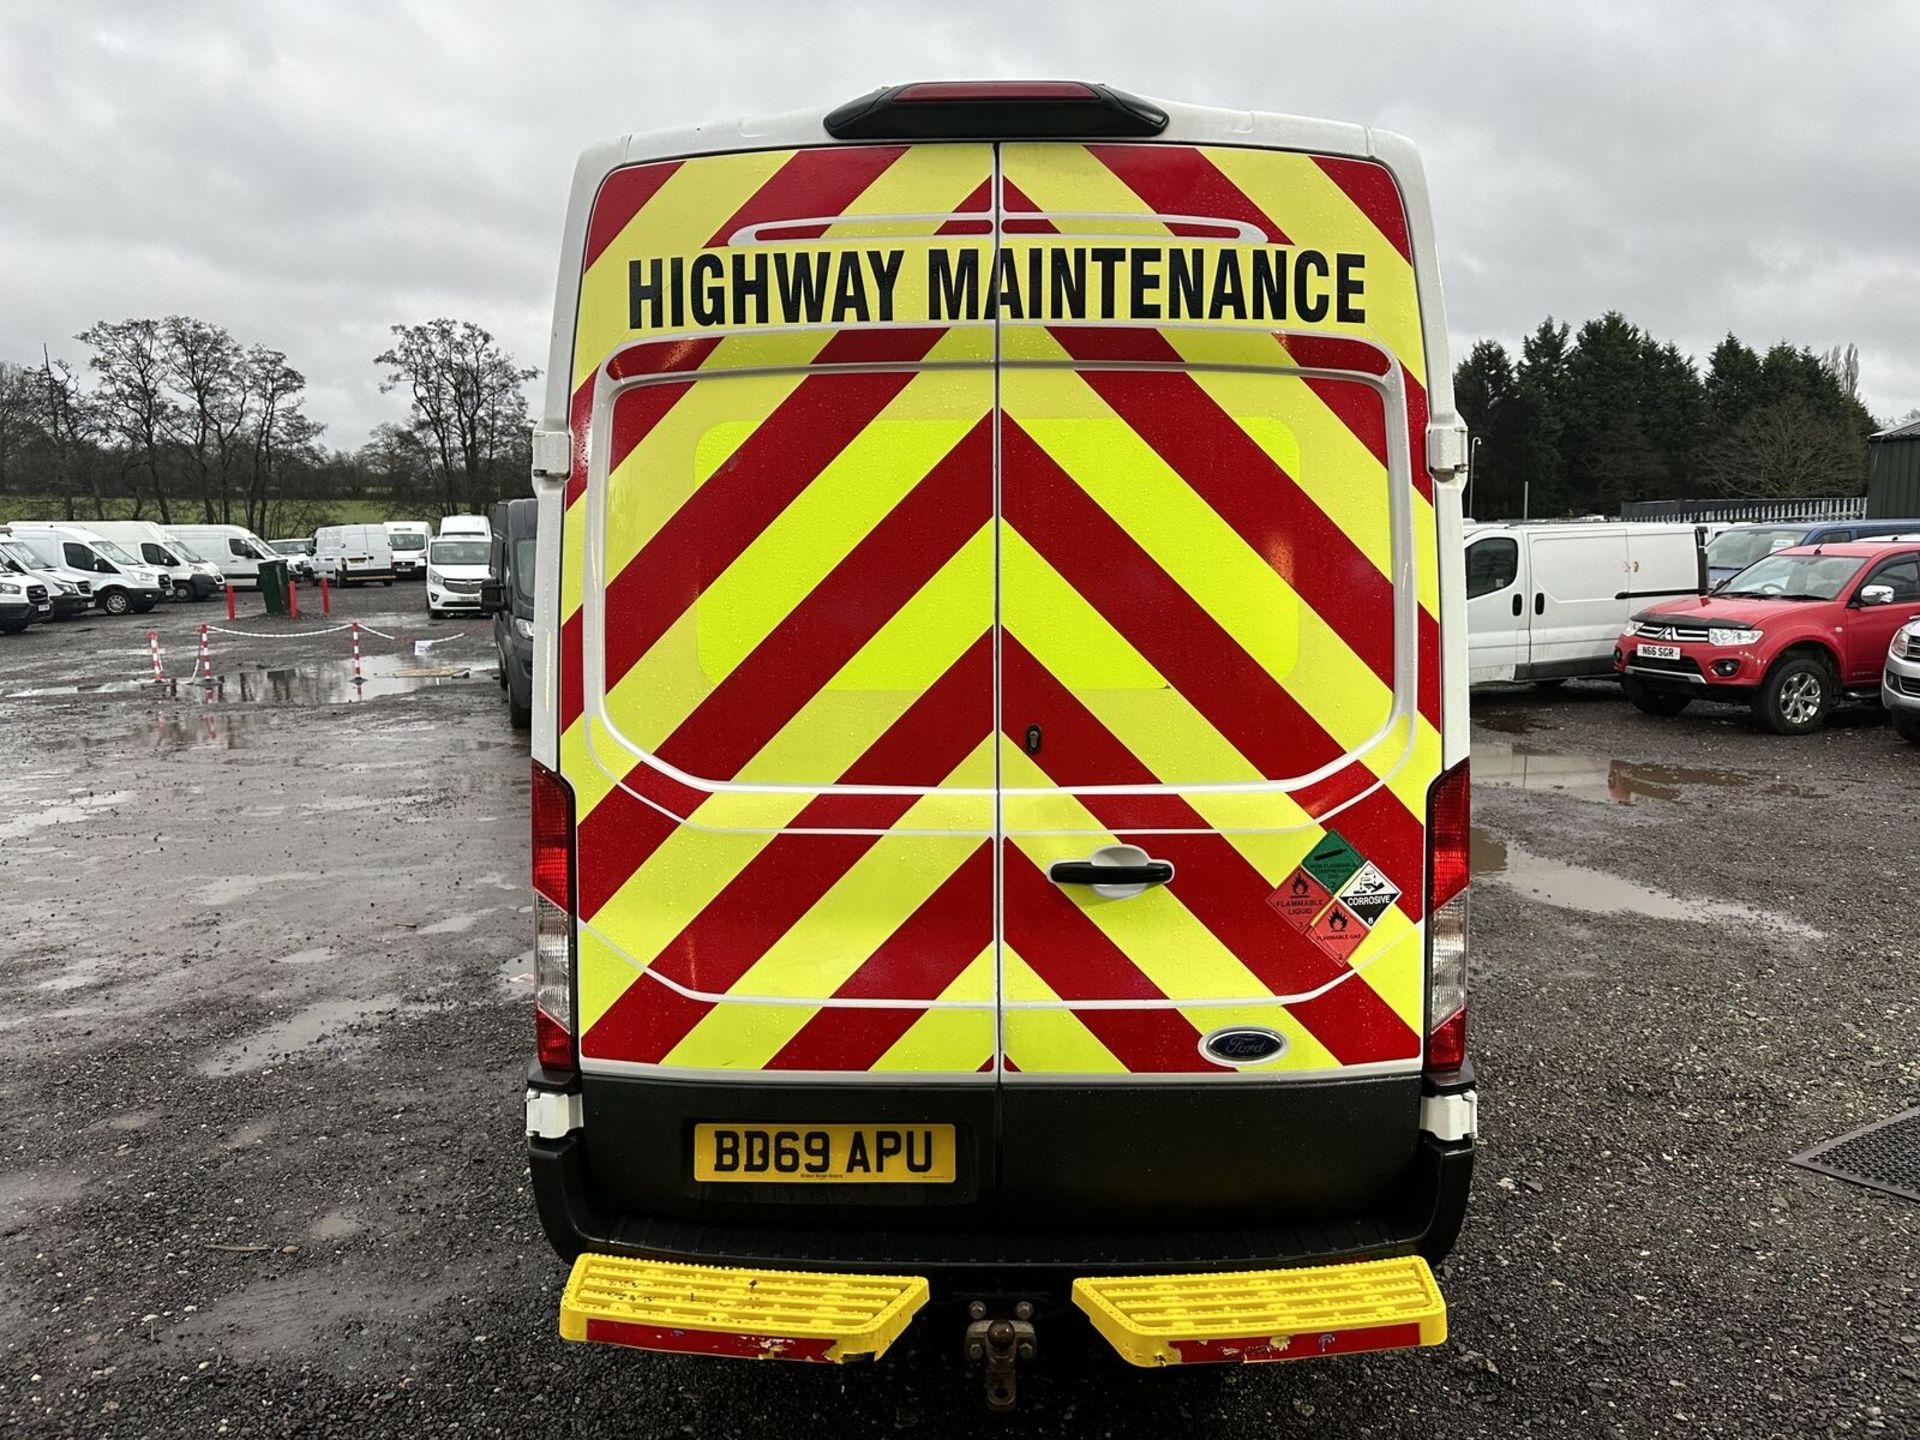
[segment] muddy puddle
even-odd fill
[[[370,1027],[395,1015],[401,1008],[398,997],[386,996],[369,999],[334,999],[317,1002],[230,1045],[198,1064],[201,1075],[224,1077],[255,1072],[319,1050],[350,1057],[371,1045]]]
[[[1806,797],[1804,788],[1745,771],[1632,762],[1606,756],[1552,751],[1527,744],[1481,740],[1472,747],[1472,777],[1476,784],[1561,793],[1580,799],[1630,805],[1646,801],[1680,801],[1691,791],[1762,786],[1766,793]]]
[[[534,954],[532,950],[525,950],[509,957],[500,964],[496,978],[499,985],[506,994],[515,999],[531,998],[534,986]]]
[[[1823,933],[1789,916],[1730,901],[1679,895],[1608,872],[1533,853],[1475,826],[1472,835],[1472,865],[1475,878],[1507,885],[1545,904],[1593,914],[1634,914],[1654,919],[1759,925],[1802,939],[1820,938]],[[1472,747],[1472,773],[1475,784],[1561,794],[1587,801],[1619,805],[1684,802],[1692,792],[1758,786],[1771,795],[1805,796],[1809,791],[1753,772],[1632,762],[1599,755],[1559,752],[1521,743],[1481,740]]]
[[[1789,916],[1730,901],[1678,895],[1601,870],[1539,855],[1475,827],[1472,834],[1472,868],[1475,879],[1506,885],[1533,899],[1560,908],[1595,914],[1631,914],[1659,920],[1759,925],[1798,939],[1821,939],[1824,933]]]
[[[148,679],[88,682],[7,692],[5,699],[24,699],[99,694],[147,694],[159,699],[229,705],[296,706],[355,702],[492,677],[491,667],[436,661],[426,657],[405,654],[362,656],[357,677],[351,657],[282,667],[237,670],[201,680],[176,678],[158,682]]]
[[[79,792],[45,802],[0,821],[0,841],[20,840],[50,827],[81,824],[97,817],[111,814],[116,808],[137,800],[136,793],[128,789],[108,792]]]

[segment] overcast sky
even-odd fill
[[[682,3],[364,3],[263,0],[120,4],[0,0],[0,359],[84,358],[71,336],[96,319],[187,312],[284,350],[310,380],[309,408],[333,446],[357,446],[372,425],[404,414],[372,363],[391,323],[448,315],[480,321],[526,364],[543,365],[560,228],[573,159],[584,144],[637,130],[842,101],[884,82],[966,76],[1099,78],[1148,96],[1353,120],[1406,132],[1425,152],[1457,359],[1474,337],[1516,341],[1547,313],[1577,321],[1612,307],[1701,358],[1729,329],[1753,344],[1860,345],[1863,399],[1882,417],[1920,405],[1920,109],[1910,97],[1920,6],[1892,4],[1448,3],[1277,0],[982,4]]]

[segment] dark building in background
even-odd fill
[[[1869,441],[1869,475],[1866,515],[1871,518],[1920,516],[1920,420],[1913,420],[1874,434]]]

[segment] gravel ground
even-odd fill
[[[485,631],[425,618],[415,589],[352,592],[335,607],[396,636],[441,638],[429,657],[369,636],[370,696],[349,701],[345,636],[254,641],[215,635],[215,703],[130,689],[19,693],[140,679],[149,623],[184,672],[206,605],[0,636],[0,975],[13,999],[1,1020],[0,1431],[32,1436],[949,1434],[1513,1437],[1920,1433],[1920,1207],[1787,1167],[1788,1155],[1920,1100],[1915,941],[1906,902],[1920,849],[1911,806],[1920,760],[1868,709],[1805,741],[1758,734],[1731,711],[1651,721],[1602,685],[1492,695],[1476,701],[1482,879],[1476,890],[1474,1036],[1485,1132],[1468,1228],[1444,1274],[1454,1338],[1436,1351],[1206,1374],[1135,1375],[1112,1361],[1035,1368],[1015,1417],[988,1420],[941,1332],[861,1371],[692,1363],[562,1345],[552,1322],[563,1272],[538,1234],[524,1173],[519,1096],[528,1043],[524,751],[507,727]]]

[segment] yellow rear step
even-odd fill
[[[1425,1259],[1414,1257],[1283,1270],[1151,1277],[1084,1278],[1074,1281],[1073,1300],[1124,1359],[1137,1366],[1275,1361],[1440,1344],[1446,1339],[1446,1305]]]
[[[577,1258],[561,1300],[560,1329],[563,1339],[602,1342],[655,1351],[835,1363],[881,1356],[927,1301],[930,1287],[924,1278],[866,1276],[695,1266],[588,1253]]]

